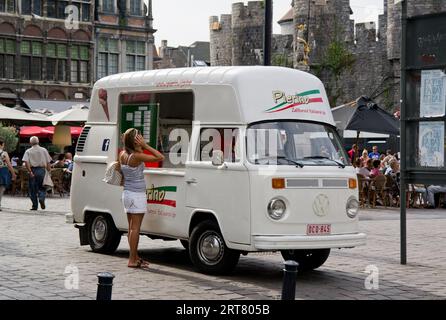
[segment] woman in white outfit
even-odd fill
[[[128,240],[130,248],[128,267],[139,268],[147,268],[149,263],[138,256],[138,245],[141,225],[144,215],[147,211],[146,185],[144,178],[144,162],[158,162],[164,160],[164,156],[154,148],[150,147],[136,129],[132,128],[126,131],[123,136],[123,142],[125,150],[120,153],[119,157],[119,161],[124,180],[124,189],[122,199],[129,223]],[[151,155],[145,154],[144,150],[150,151]]]

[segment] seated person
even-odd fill
[[[372,167],[372,159],[368,159],[365,166],[358,168],[357,169],[357,174],[360,174],[366,177],[369,177]],[[361,161],[359,158],[358,160],[361,162]]]
[[[373,178],[375,178],[377,176],[382,175],[382,174],[380,170],[381,161],[379,160],[373,160],[373,167],[370,173],[370,177]]]
[[[57,158],[57,159],[52,166],[54,168],[64,168],[65,166],[65,158],[64,154],[59,154]]]
[[[391,161],[388,168],[386,169],[385,174],[385,175],[389,175],[395,178],[400,171],[399,168],[398,160],[397,162],[395,158],[394,160]]]
[[[446,193],[446,185],[432,185],[428,187],[427,188],[427,204],[428,202],[427,208],[434,208],[436,207],[435,202],[435,194],[438,193]]]

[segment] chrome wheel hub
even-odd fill
[[[209,265],[214,265],[218,263],[222,259],[224,251],[224,245],[223,241],[219,235],[213,231],[208,231],[202,234],[198,242],[198,247],[200,259],[205,263]]]

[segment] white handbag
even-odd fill
[[[123,181],[123,176],[120,169],[120,164],[118,161],[114,161],[107,167],[103,181],[107,183],[112,185],[121,186]]]
[[[51,178],[50,174],[48,170],[45,170],[45,174],[43,182],[43,186],[49,188],[55,187],[54,186],[54,184]]]

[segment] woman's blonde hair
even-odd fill
[[[366,149],[363,149],[362,155],[365,156],[365,155],[368,156],[368,153]]]
[[[129,128],[131,129],[127,129],[123,135],[123,142],[125,150],[128,154],[133,153],[135,150],[136,149],[135,144],[135,139],[138,133],[138,130],[134,128]]]

